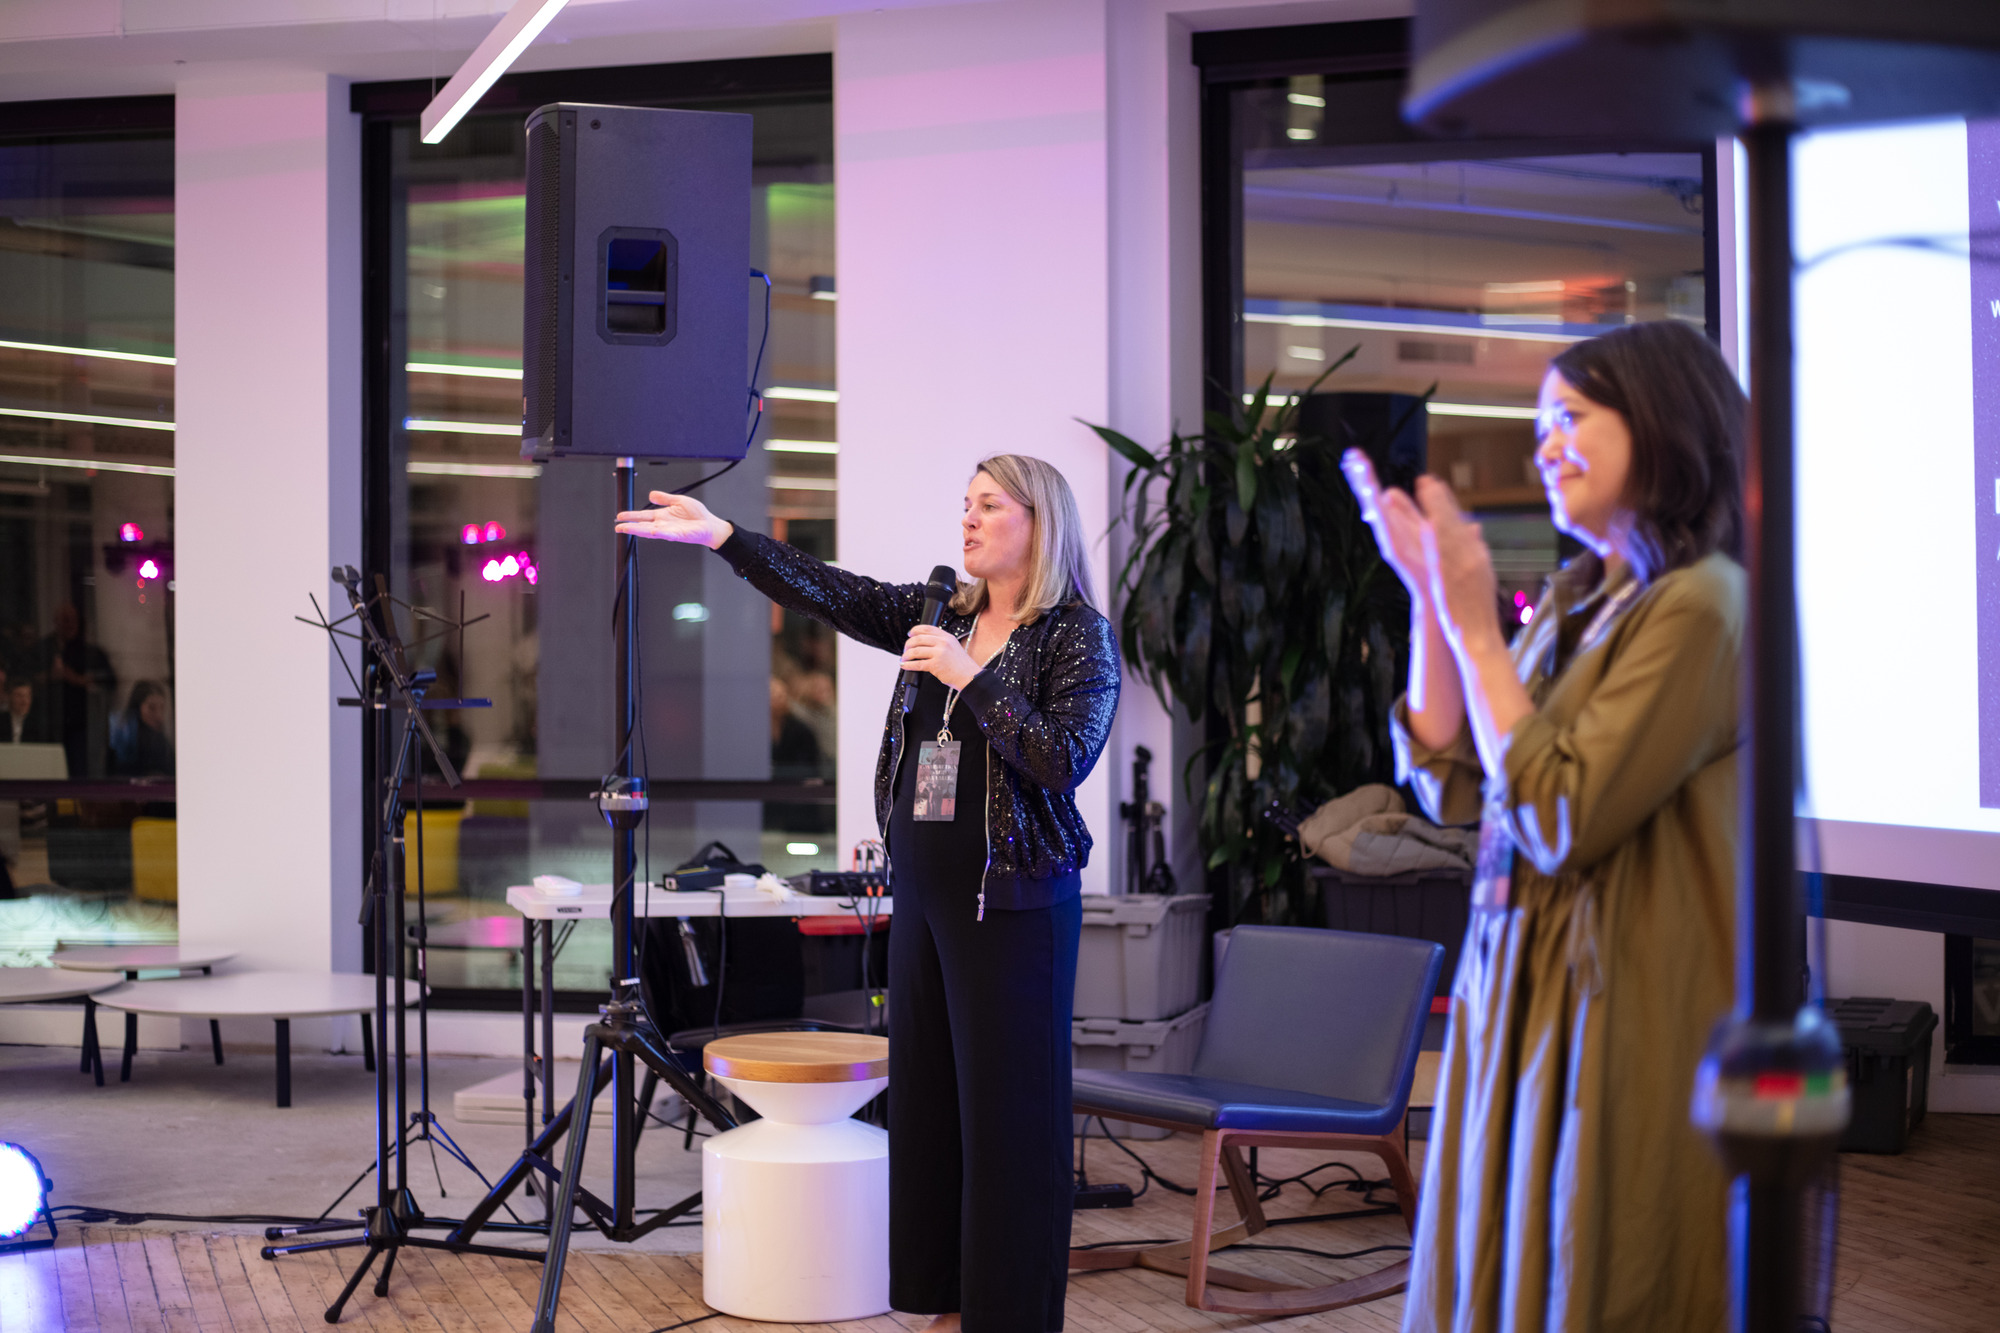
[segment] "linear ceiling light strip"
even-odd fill
[[[40,456],[0,454],[0,464],[7,464],[170,477],[175,476],[175,468],[171,466],[137,464],[98,459],[57,458]]]
[[[0,349],[27,351],[171,366],[176,364],[175,357],[158,355],[7,340],[0,340]]]
[[[518,0],[420,115],[421,141],[432,146],[440,142],[564,7],[567,0]]]
[[[171,432],[176,430],[175,422],[166,421],[68,413],[35,409],[23,409],[0,407],[0,416],[81,424],[100,425]]]

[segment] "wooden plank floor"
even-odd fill
[[[1910,1151],[1898,1157],[1844,1157],[1833,1328],[1844,1333],[1987,1333],[2000,1323],[2000,1117],[1933,1116]],[[259,1233],[66,1226],[56,1250],[0,1257],[0,1333],[51,1333],[56,1330],[180,1333],[184,1330],[295,1333],[323,1326],[323,1311],[351,1270],[352,1253],[297,1256],[274,1263],[258,1258]],[[426,1333],[527,1332],[540,1265],[418,1250],[404,1253],[386,1299],[374,1297],[366,1284],[346,1312],[341,1327]],[[572,1253],[558,1327],[565,1333],[648,1333],[711,1313],[701,1302],[700,1256],[578,1249]],[[1255,1321],[1192,1311],[1180,1303],[1180,1281],[1157,1273],[1117,1271],[1075,1275],[1070,1285],[1067,1326],[1078,1333],[1206,1333]],[[1133,1209],[1077,1214],[1077,1241],[1174,1236],[1184,1228],[1189,1202],[1154,1185]],[[1257,1240],[1320,1250],[1349,1251],[1403,1240],[1397,1220],[1379,1217],[1284,1226]],[[1281,1253],[1232,1253],[1229,1265],[1273,1277],[1321,1281],[1375,1267],[1394,1254],[1343,1262]],[[1401,1316],[1401,1297],[1364,1306],[1282,1321],[1273,1327],[1317,1333],[1393,1333]],[[1162,1175],[1185,1183],[1193,1178],[1194,1142],[1178,1138],[1134,1146]],[[1356,1196],[1336,1190],[1315,1201],[1294,1185],[1269,1207],[1274,1218],[1357,1206]],[[1371,1160],[1266,1150],[1259,1165],[1267,1176],[1289,1175],[1329,1160],[1348,1160],[1367,1170]],[[1090,1177],[1138,1183],[1135,1169],[1100,1139],[1089,1150]],[[920,1316],[890,1315],[831,1327],[832,1333],[904,1333],[928,1322]],[[788,1328],[720,1317],[701,1322],[702,1333],[749,1333]]]

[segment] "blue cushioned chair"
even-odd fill
[[[1232,932],[1193,1070],[1187,1075],[1075,1070],[1074,1111],[1204,1134],[1191,1241],[1162,1245],[1070,1251],[1074,1270],[1139,1266],[1187,1277],[1187,1305],[1210,1311],[1281,1317],[1365,1302],[1403,1290],[1409,1261],[1321,1287],[1293,1287],[1209,1266],[1209,1253],[1261,1232],[1267,1226],[1241,1148],[1265,1146],[1369,1152],[1383,1159],[1407,1225],[1413,1227],[1417,1191],[1401,1143],[1402,1125],[1444,949],[1435,943],[1401,937],[1312,929],[1243,926]],[[1218,1170],[1226,1177],[1239,1216],[1234,1226],[1213,1227]]]

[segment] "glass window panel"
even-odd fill
[[[174,771],[173,549],[173,143],[168,133],[0,139],[0,454],[0,781],[40,780],[51,785],[25,798],[0,801],[0,964],[43,963],[57,940],[86,943],[175,939],[172,802],[67,796],[61,782],[139,778],[170,782]]]
[[[1234,93],[1242,165],[1244,389],[1271,375],[1279,388],[1300,392],[1351,348],[1357,355],[1327,380],[1323,392],[1433,395],[1427,418],[1429,471],[1451,483],[1467,505],[1483,514],[1511,620],[1558,562],[1558,543],[1533,464],[1533,407],[1548,358],[1573,342],[1637,320],[1675,318],[1705,322],[1704,163],[1699,152],[1612,152],[1556,156],[1438,158],[1439,145],[1413,142],[1394,114],[1401,75],[1338,79],[1306,75]]]
[[[403,599],[440,612],[483,620],[416,653],[439,677],[433,693],[491,698],[493,708],[451,713],[439,736],[467,778],[594,778],[611,766],[611,460],[562,458],[541,466],[520,459],[525,147],[519,115],[470,118],[440,146],[421,145],[413,121],[389,127],[391,423],[387,536],[392,585]],[[834,781],[836,659],[829,630],[771,606],[705,551],[646,542],[640,556],[642,766],[655,778]],[[754,116],[752,265],[771,274],[770,325],[759,382],[767,391],[749,458],[700,493],[719,513],[831,559],[838,457],[831,105],[824,97],[711,106]],[[441,919],[503,911],[504,888],[543,872],[608,883],[612,839],[589,802],[473,800],[464,811],[461,901],[439,899]],[[782,875],[839,864],[830,803],[655,802],[651,818],[653,875],[674,867],[712,837]],[[610,938],[580,927],[558,976],[559,988],[602,994]],[[641,463],[640,490],[672,490],[716,469],[714,462]],[[745,277],[753,341],[764,329],[763,285]],[[495,986],[492,962],[441,985]],[[622,255],[633,291],[644,285],[646,255]]]

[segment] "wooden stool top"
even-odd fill
[[[749,1081],[784,1083],[827,1083],[861,1081],[888,1076],[888,1038],[843,1032],[798,1031],[745,1034],[710,1041],[704,1049],[704,1066],[712,1075]]]

